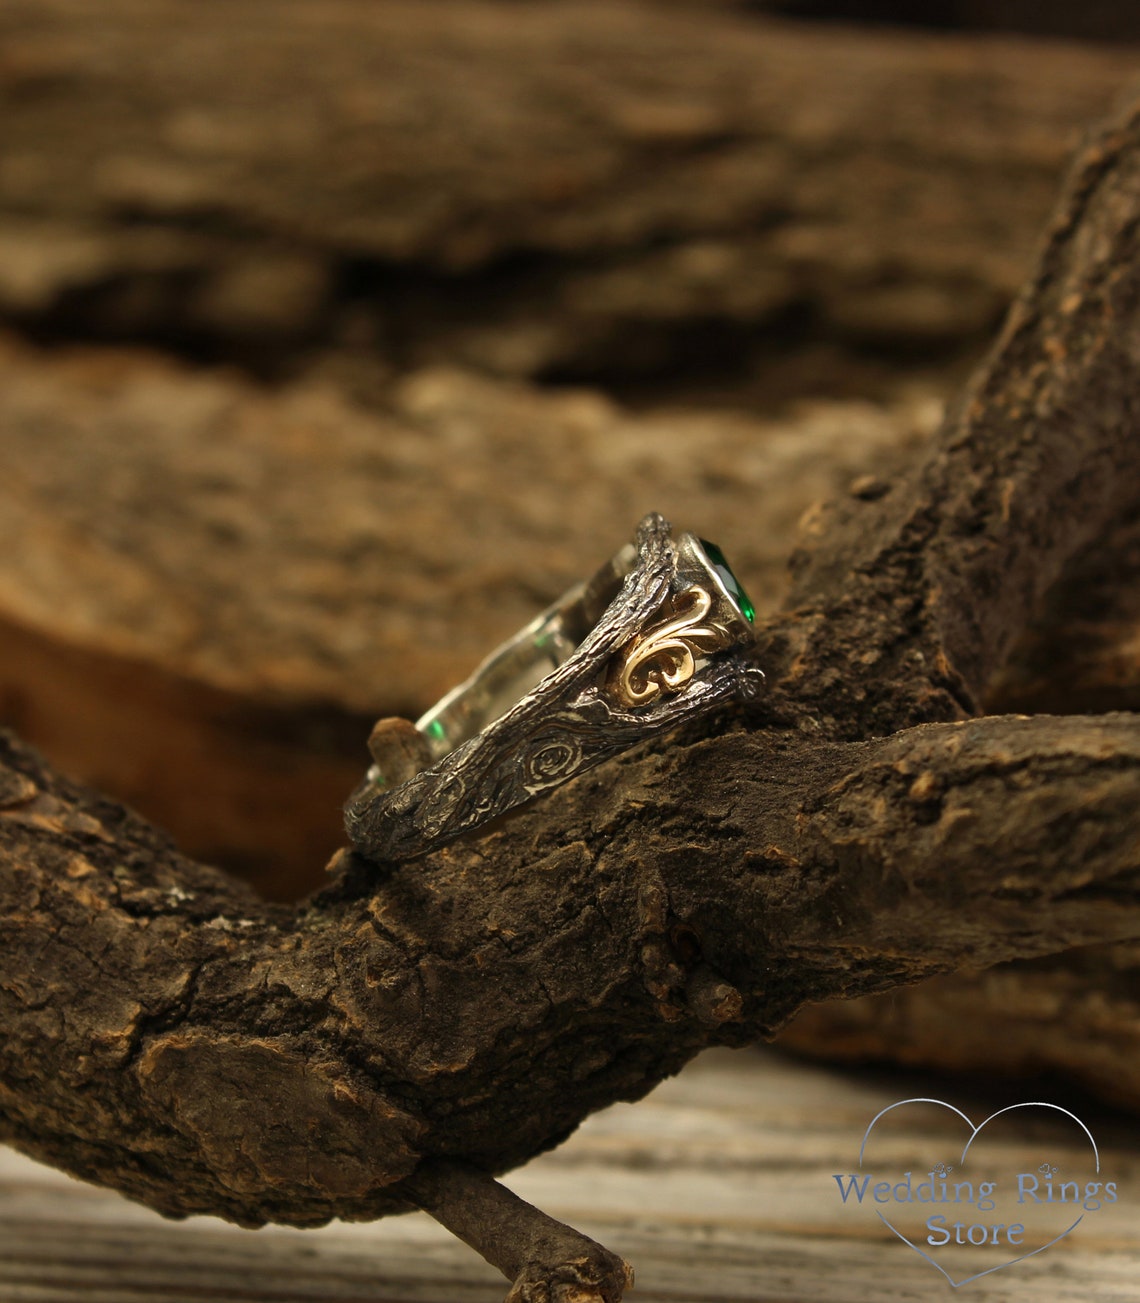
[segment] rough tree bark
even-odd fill
[[[373,4],[365,0],[247,0],[227,24],[193,0],[164,3],[161,21],[131,1],[34,0],[0,11],[0,253],[0,313],[45,333],[145,339],[262,366],[325,351],[386,360],[398,368],[444,359],[507,374],[660,375],[748,360],[788,336],[915,349],[984,344],[1028,270],[1026,255],[1077,138],[1136,74],[1132,54],[1019,40],[803,28],[707,5],[674,7],[615,0],[526,5],[479,0]]]
[[[880,995],[810,1007],[780,1034],[781,1045],[820,1057],[864,1062],[891,1061],[959,1071],[982,1070],[1034,1076],[1044,1072],[1058,1073],[1129,1109],[1140,1109],[1140,946],[1126,944],[1075,950],[1035,960],[997,965],[983,972],[960,972]],[[992,681],[985,702],[987,712],[1078,714],[1116,710],[1140,712],[1140,512],[1133,508],[1069,565],[1008,663]]]
[[[990,356],[918,470],[825,512],[794,562],[794,588],[783,612],[764,622],[758,652],[772,689],[733,724],[639,750],[577,780],[476,837],[386,874],[346,854],[329,889],[295,909],[266,905],[233,879],[181,858],[164,836],[115,804],[63,780],[13,738],[4,741],[0,822],[0,1092],[2,1137],[30,1153],[176,1215],[208,1210],[250,1226],[269,1219],[303,1226],[424,1206],[515,1278],[515,1298],[617,1297],[629,1275],[622,1262],[501,1191],[489,1179],[559,1141],[593,1108],[641,1095],[704,1046],[769,1036],[808,1001],[868,993],[956,969],[1140,936],[1140,725],[1134,716],[972,718],[1011,647],[1069,561],[1134,504],[1140,468],[1135,351],[1140,295],[1140,109],[1094,139],[1074,170],[1038,268]]]

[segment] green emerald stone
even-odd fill
[[[754,620],[755,610],[753,602],[733,572],[720,548],[715,544],[702,538],[699,541],[713,568],[743,615],[751,624]]]

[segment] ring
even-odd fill
[[[579,584],[486,658],[470,676],[412,725],[399,719],[379,722],[369,743],[375,762],[344,808],[346,832],[357,850],[372,860],[407,860],[437,848],[617,754],[733,702],[755,698],[765,678],[747,655],[754,641],[754,606],[717,546],[686,532],[673,539],[668,521],[652,512],[638,524],[634,543],[626,545],[589,581]]]

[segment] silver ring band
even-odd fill
[[[360,853],[380,861],[409,859],[439,847],[612,756],[729,703],[756,696],[764,676],[746,655],[754,640],[751,603],[717,547],[688,533],[673,539],[668,522],[654,512],[639,522],[635,542],[623,548],[589,581],[576,586],[483,661],[473,674],[419,719],[404,752],[419,771],[409,776],[379,757],[346,805],[346,831]]]

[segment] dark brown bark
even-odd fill
[[[989,358],[916,473],[870,486],[818,521],[799,556],[786,609],[764,621],[760,648],[772,690],[751,711],[721,728],[644,748],[578,779],[473,838],[387,874],[345,855],[328,890],[295,909],[266,905],[225,875],[182,859],[161,835],[111,802],[69,784],[12,739],[4,742],[0,823],[0,1127],[5,1140],[174,1215],[210,1211],[246,1224],[371,1217],[424,1203],[470,1234],[489,1259],[514,1265],[515,1214],[481,1177],[432,1188],[431,1171],[502,1172],[560,1141],[593,1108],[640,1096],[708,1043],[739,1044],[775,1032],[804,1002],[879,991],[943,972],[1140,936],[1140,725],[1134,716],[969,718],[1064,566],[1134,504],[1140,469],[1133,338],[1140,295],[1140,110],[1095,138],[1072,175],[1039,266]],[[616,1263],[570,1267],[582,1244],[570,1236],[540,1256],[539,1295],[612,1294],[621,1286]]]
[[[502,373],[657,378],[737,368],[805,337],[920,352],[982,345],[1023,277],[1066,158],[1086,125],[1104,113],[1136,70],[1130,53],[1018,41],[803,28],[717,7],[586,0],[526,5],[478,0],[375,4],[358,0],[245,0],[233,22],[190,0],[164,5],[161,21],[129,1],[33,0],[1,13],[0,250],[0,311],[42,334],[145,339],[278,371],[330,352],[392,367],[446,358]],[[809,374],[813,390],[833,382],[834,365],[822,360]]]
[[[540,1212],[476,1168],[454,1163],[426,1162],[405,1184],[419,1205],[460,1238],[473,1247],[514,1282],[506,1303],[548,1303],[552,1299],[598,1299],[605,1303],[614,1303],[633,1282],[633,1271],[625,1261],[592,1240]]]
[[[776,1030],[804,1001],[859,994],[951,969],[1140,934],[1135,899],[1140,733],[1129,715],[1096,721],[1001,718],[909,730],[879,742],[823,744],[739,733],[620,765],[619,782],[585,779],[518,815],[498,833],[398,871],[381,884],[366,862],[348,861],[338,886],[297,913],[265,907],[223,876],[181,860],[158,835],[111,804],[77,793],[12,744],[5,752],[3,951],[5,1138],[39,1156],[173,1213],[213,1211],[242,1222],[318,1223],[330,1216],[369,1217],[402,1206],[399,1182],[423,1155],[457,1158],[502,1171],[561,1138],[588,1112],[616,1098],[636,1098],[707,1043],[741,1043]]]
[[[1140,710],[1140,512],[1134,508],[1109,526],[1068,569],[1024,634],[1009,661],[990,686],[986,706],[994,712],[1047,713],[1084,713],[1115,709]]]
[[[982,1071],[1035,1077],[1044,1072],[1062,1075],[1131,1110],[1139,1108],[1140,952],[1134,944],[1072,950],[1037,960],[1004,963],[982,972],[955,973],[881,995],[809,1006],[781,1034],[781,1045],[822,1058],[859,1062],[893,1062],[961,1072]],[[1140,709],[1140,526],[1135,509],[1111,526],[1071,563],[987,693],[987,712],[1071,714]]]
[[[800,617],[784,656],[795,668],[796,697],[815,700],[824,720],[863,731],[975,709],[1069,560],[1079,555],[1135,505],[1138,454],[1134,420],[1136,401],[1124,323],[1133,309],[1130,273],[1139,252],[1131,220],[1136,184],[1125,127],[1104,135],[1086,150],[1071,180],[1035,274],[1015,304],[998,341],[945,423],[934,453],[915,480],[869,501],[849,498],[817,525],[822,538],[792,562],[796,580],[790,604]],[[870,675],[854,674],[848,691],[843,666],[872,663]],[[872,684],[882,681],[881,700]]]

